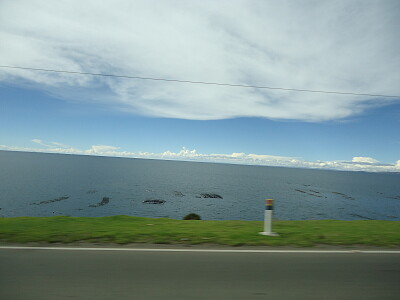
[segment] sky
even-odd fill
[[[400,94],[400,1],[356,1],[174,1],[170,0],[132,1],[78,1],[0,0],[0,66],[8,66],[217,83],[395,96]],[[390,97],[327,93],[134,79],[130,78],[95,76],[0,67],[0,150],[25,151],[201,161],[344,170],[400,172],[400,97]]]

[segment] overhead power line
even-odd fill
[[[95,73],[74,71],[61,70],[49,69],[37,68],[14,66],[0,66],[0,68],[7,68],[27,70],[60,73],[86,75],[107,77],[111,77],[133,79],[160,81],[170,82],[187,83],[193,84],[214,85],[220,86],[239,87],[247,88],[266,89],[276,90],[291,91],[301,92],[320,93],[329,94],[352,95],[360,96],[377,97],[396,98],[400,98],[400,95],[390,95],[374,94],[366,93],[344,92],[336,91],[314,90],[305,89],[285,88],[280,87],[260,86],[253,85],[235,84],[226,83],[208,82],[199,81],[181,80],[175,79],[159,78],[145,77],[124,75],[112,74]]]

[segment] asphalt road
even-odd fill
[[[400,254],[332,253],[225,253],[189,252],[103,251],[22,250],[0,249],[0,299],[41,299],[214,299],[348,299],[400,299]]]

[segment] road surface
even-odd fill
[[[17,249],[0,249],[0,299],[41,299],[176,299],[318,299],[400,299],[400,254],[358,253],[279,253],[183,252],[133,251],[105,251]]]

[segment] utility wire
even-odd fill
[[[330,94],[353,95],[360,96],[379,97],[396,98],[400,98],[400,95],[389,95],[375,94],[363,93],[345,92],[333,91],[315,90],[303,89],[285,88],[279,87],[259,86],[238,84],[220,83],[212,82],[194,81],[173,79],[159,78],[146,77],[134,76],[123,75],[109,74],[98,73],[84,72],[75,71],[57,70],[51,69],[35,68],[15,66],[1,66],[0,64],[0,68],[7,68],[27,70],[60,73],[74,74],[87,75],[107,77],[111,77],[133,79],[159,81],[174,82],[195,84],[214,85],[220,86],[241,87],[248,88],[265,89],[278,90],[291,91],[302,92],[319,93]]]

